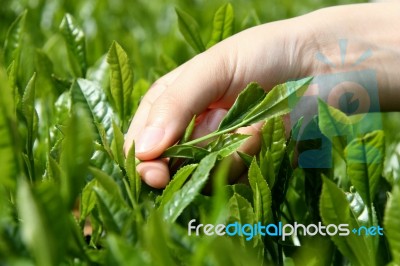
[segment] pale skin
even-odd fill
[[[167,148],[173,145],[179,140],[194,114],[200,117],[192,138],[197,138],[215,130],[225,114],[241,91],[249,82],[256,81],[267,91],[276,85],[290,80],[334,72],[333,68],[315,59],[316,52],[320,52],[327,56],[332,63],[339,63],[341,59],[338,44],[339,39],[348,39],[347,60],[353,63],[366,49],[371,49],[373,55],[363,62],[363,67],[374,69],[377,74],[380,104],[382,111],[400,111],[400,96],[398,92],[400,85],[400,2],[390,2],[341,6],[322,9],[303,16],[258,26],[239,33],[221,42],[157,80],[144,97],[132,121],[126,137],[124,150],[126,154],[134,141],[136,146],[136,157],[142,161],[137,168],[144,182],[155,188],[163,188],[169,183],[170,176],[166,161],[158,158]],[[240,129],[239,132],[253,135],[239,150],[253,155],[259,150],[260,142],[259,131],[262,124],[258,123],[252,126]],[[234,156],[233,160],[237,160],[233,173],[240,172],[241,164],[240,159]]]

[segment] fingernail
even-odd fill
[[[219,126],[219,125],[226,114],[228,112],[224,109],[215,109],[208,114],[206,119],[207,119],[206,123],[207,127],[210,131],[215,131]]]
[[[158,127],[148,126],[142,132],[136,143],[136,153],[142,153],[150,151],[156,147],[162,140],[164,136],[165,130],[162,128]]]

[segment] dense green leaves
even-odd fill
[[[398,114],[394,113],[382,120],[382,126],[368,115],[362,123],[319,101],[319,117],[311,119],[324,140],[302,140],[301,135],[309,125],[309,117],[292,122],[291,138],[286,142],[285,126],[282,115],[293,109],[310,82],[310,78],[280,84],[267,93],[257,84],[251,83],[242,92],[216,131],[194,140],[192,134],[199,120],[194,117],[180,140],[163,154],[161,161],[141,162],[136,158],[134,144],[129,151],[124,149],[124,137],[131,119],[150,85],[185,61],[196,52],[201,52],[233,34],[235,30],[275,19],[274,13],[260,14],[256,1],[229,4],[216,1],[197,3],[180,3],[181,8],[196,16],[196,21],[184,11],[177,10],[178,20],[173,15],[174,5],[158,1],[143,5],[126,5],[108,0],[90,1],[27,1],[3,1],[1,10],[0,37],[5,44],[0,59],[0,265],[243,265],[329,264],[348,265],[381,265],[399,262],[398,233],[398,155]],[[349,224],[349,235],[305,235],[302,231],[283,240],[278,236],[260,235],[253,226],[281,223],[285,224]],[[318,149],[320,144],[335,148],[332,159],[334,169],[297,169],[296,156],[306,148]],[[249,136],[236,133],[237,129],[258,122],[266,122],[260,133],[261,151],[249,154],[240,153]],[[210,235],[204,229],[206,224],[248,224],[240,235]],[[154,189],[142,182],[140,174],[146,175],[144,180],[163,178],[168,169],[173,178],[164,190]],[[357,235],[352,229],[383,225],[385,235]],[[293,14],[299,5],[284,7],[277,3],[268,11]],[[189,45],[176,38],[178,26]],[[188,221],[200,226],[189,235]],[[364,133],[375,124],[381,132]],[[239,176],[239,181],[250,184],[231,184]],[[161,82],[173,82],[168,74]],[[245,163],[237,162],[236,151]],[[30,11],[16,17],[25,7]],[[203,42],[202,37],[212,36],[208,42]],[[321,179],[322,171],[328,178]]]
[[[194,50],[198,53],[205,51],[205,47],[200,35],[199,30],[200,32],[199,27],[196,21],[187,13],[177,8],[176,11],[178,17],[178,21],[179,29],[182,34],[187,42],[191,45]]]
[[[213,28],[210,41],[208,42],[207,47],[208,48],[209,48],[219,42],[228,37],[232,35],[234,30],[234,13],[232,5],[228,3],[219,8],[216,12],[214,16],[213,24]]]

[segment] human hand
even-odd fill
[[[400,83],[400,78],[397,73],[400,62],[400,36],[396,25],[400,25],[400,3],[380,3],[342,6],[324,9],[299,17],[258,26],[239,33],[214,46],[156,81],[144,97],[133,119],[126,137],[125,149],[126,154],[135,140],[136,146],[136,156],[143,161],[137,168],[144,181],[149,185],[158,188],[165,187],[169,180],[169,173],[166,160],[156,159],[169,147],[177,142],[195,113],[200,118],[192,137],[196,138],[214,131],[240,92],[250,82],[255,81],[268,91],[274,86],[288,80],[334,72],[333,67],[315,59],[315,54],[319,52],[327,56],[332,63],[340,65],[341,57],[338,45],[339,39],[349,39],[349,44],[346,55],[348,61],[354,62],[366,49],[371,49],[374,55],[364,63],[376,70],[379,88],[381,107],[387,110],[396,110],[399,97],[396,92]],[[260,145],[259,131],[261,123],[238,130],[253,136],[239,149],[249,154],[256,154]],[[240,172],[240,158],[233,158],[239,161],[231,165],[238,168],[231,172]]]

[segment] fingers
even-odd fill
[[[138,165],[137,169],[144,182],[150,186],[157,188],[163,188],[167,185],[170,180],[169,170],[166,160],[152,160],[143,162]],[[215,109],[205,113],[203,118],[196,127],[194,134],[196,134],[200,136],[208,134],[216,130],[225,115],[227,111],[223,109]]]
[[[207,52],[197,56],[187,64],[173,80],[170,84],[159,84],[162,82],[157,82],[141,105],[135,118],[131,125],[132,129],[128,133],[127,142],[134,140],[136,144],[136,156],[142,160],[151,160],[158,157],[167,148],[175,143],[182,134],[193,115],[201,113],[207,109],[210,104],[217,101],[224,93],[229,86],[232,68],[226,65],[226,59],[227,57],[219,54],[215,56],[213,52]],[[130,147],[130,143],[126,143],[126,147]],[[142,117],[136,119],[137,115]]]
[[[143,162],[141,163],[137,166],[137,170],[143,181],[148,185],[155,188],[163,188],[167,185],[170,180],[169,171],[168,166],[166,161],[162,160],[158,159],[160,160],[155,160]]]

